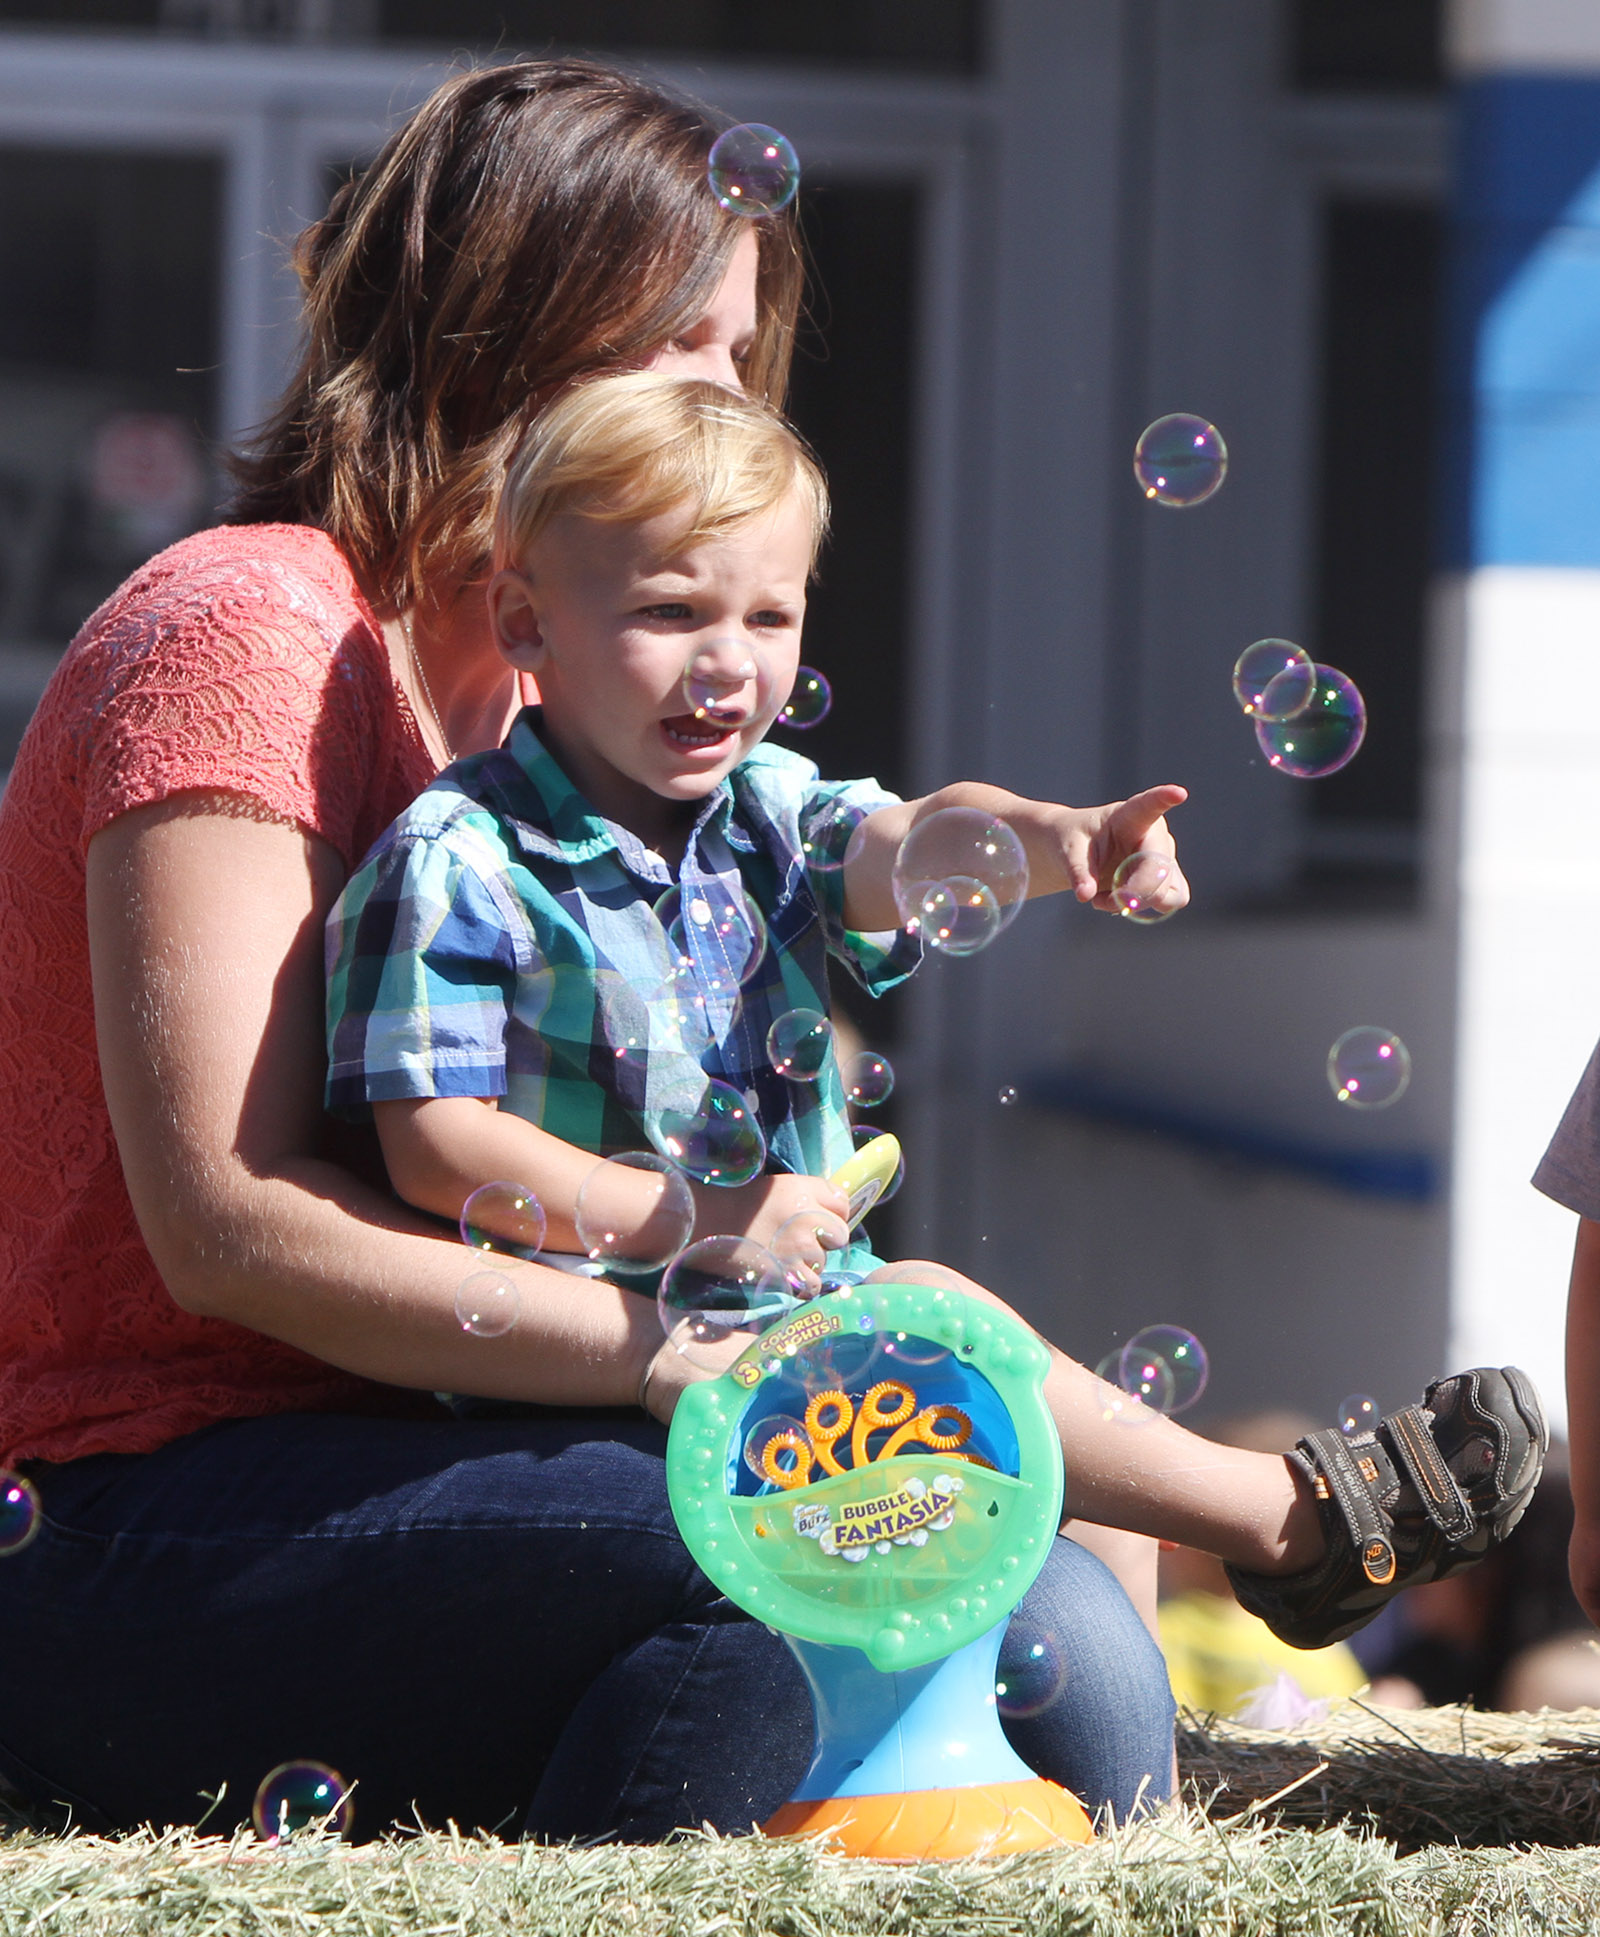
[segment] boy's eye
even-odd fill
[[[665,620],[684,620],[693,616],[689,604],[679,601],[670,601],[645,606],[640,609],[640,616]]]
[[[766,610],[753,613],[749,621],[751,625],[764,629],[780,629],[788,627],[791,622],[790,615],[784,611],[774,610]]]

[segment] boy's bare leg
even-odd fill
[[[1255,1573],[1295,1573],[1316,1564],[1326,1550],[1318,1511],[1310,1486],[1286,1457],[1213,1444],[1157,1414],[1107,1417],[1108,1385],[1054,1346],[1044,1394],[1062,1441],[1065,1466],[1065,1517],[1193,1546]],[[963,1275],[935,1263],[912,1261],[885,1266],[875,1275],[887,1282],[922,1282],[959,1290],[1003,1307],[1003,1301]]]

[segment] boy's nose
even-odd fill
[[[763,671],[761,658],[745,640],[729,637],[706,642],[691,655],[685,672],[684,691],[695,717],[702,717],[716,707],[726,705],[733,695],[752,681],[760,684]]]

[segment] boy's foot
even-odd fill
[[[1481,1367],[1434,1382],[1421,1402],[1385,1419],[1373,1430],[1348,1436],[1333,1428],[1307,1435],[1288,1456],[1312,1482],[1328,1549],[1318,1564],[1295,1575],[1273,1576],[1227,1568],[1238,1600],[1292,1646],[1311,1649],[1338,1641],[1367,1623],[1399,1589],[1449,1577],[1476,1563],[1517,1524],[1540,1476],[1549,1436],[1539,1398],[1524,1372]]]

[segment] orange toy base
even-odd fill
[[[785,1803],[761,1828],[772,1837],[826,1836],[837,1853],[889,1861],[946,1860],[977,1855],[1001,1855],[1087,1842],[1094,1838],[1090,1821],[1076,1798],[1056,1784],[1038,1778],[990,1785]]]

